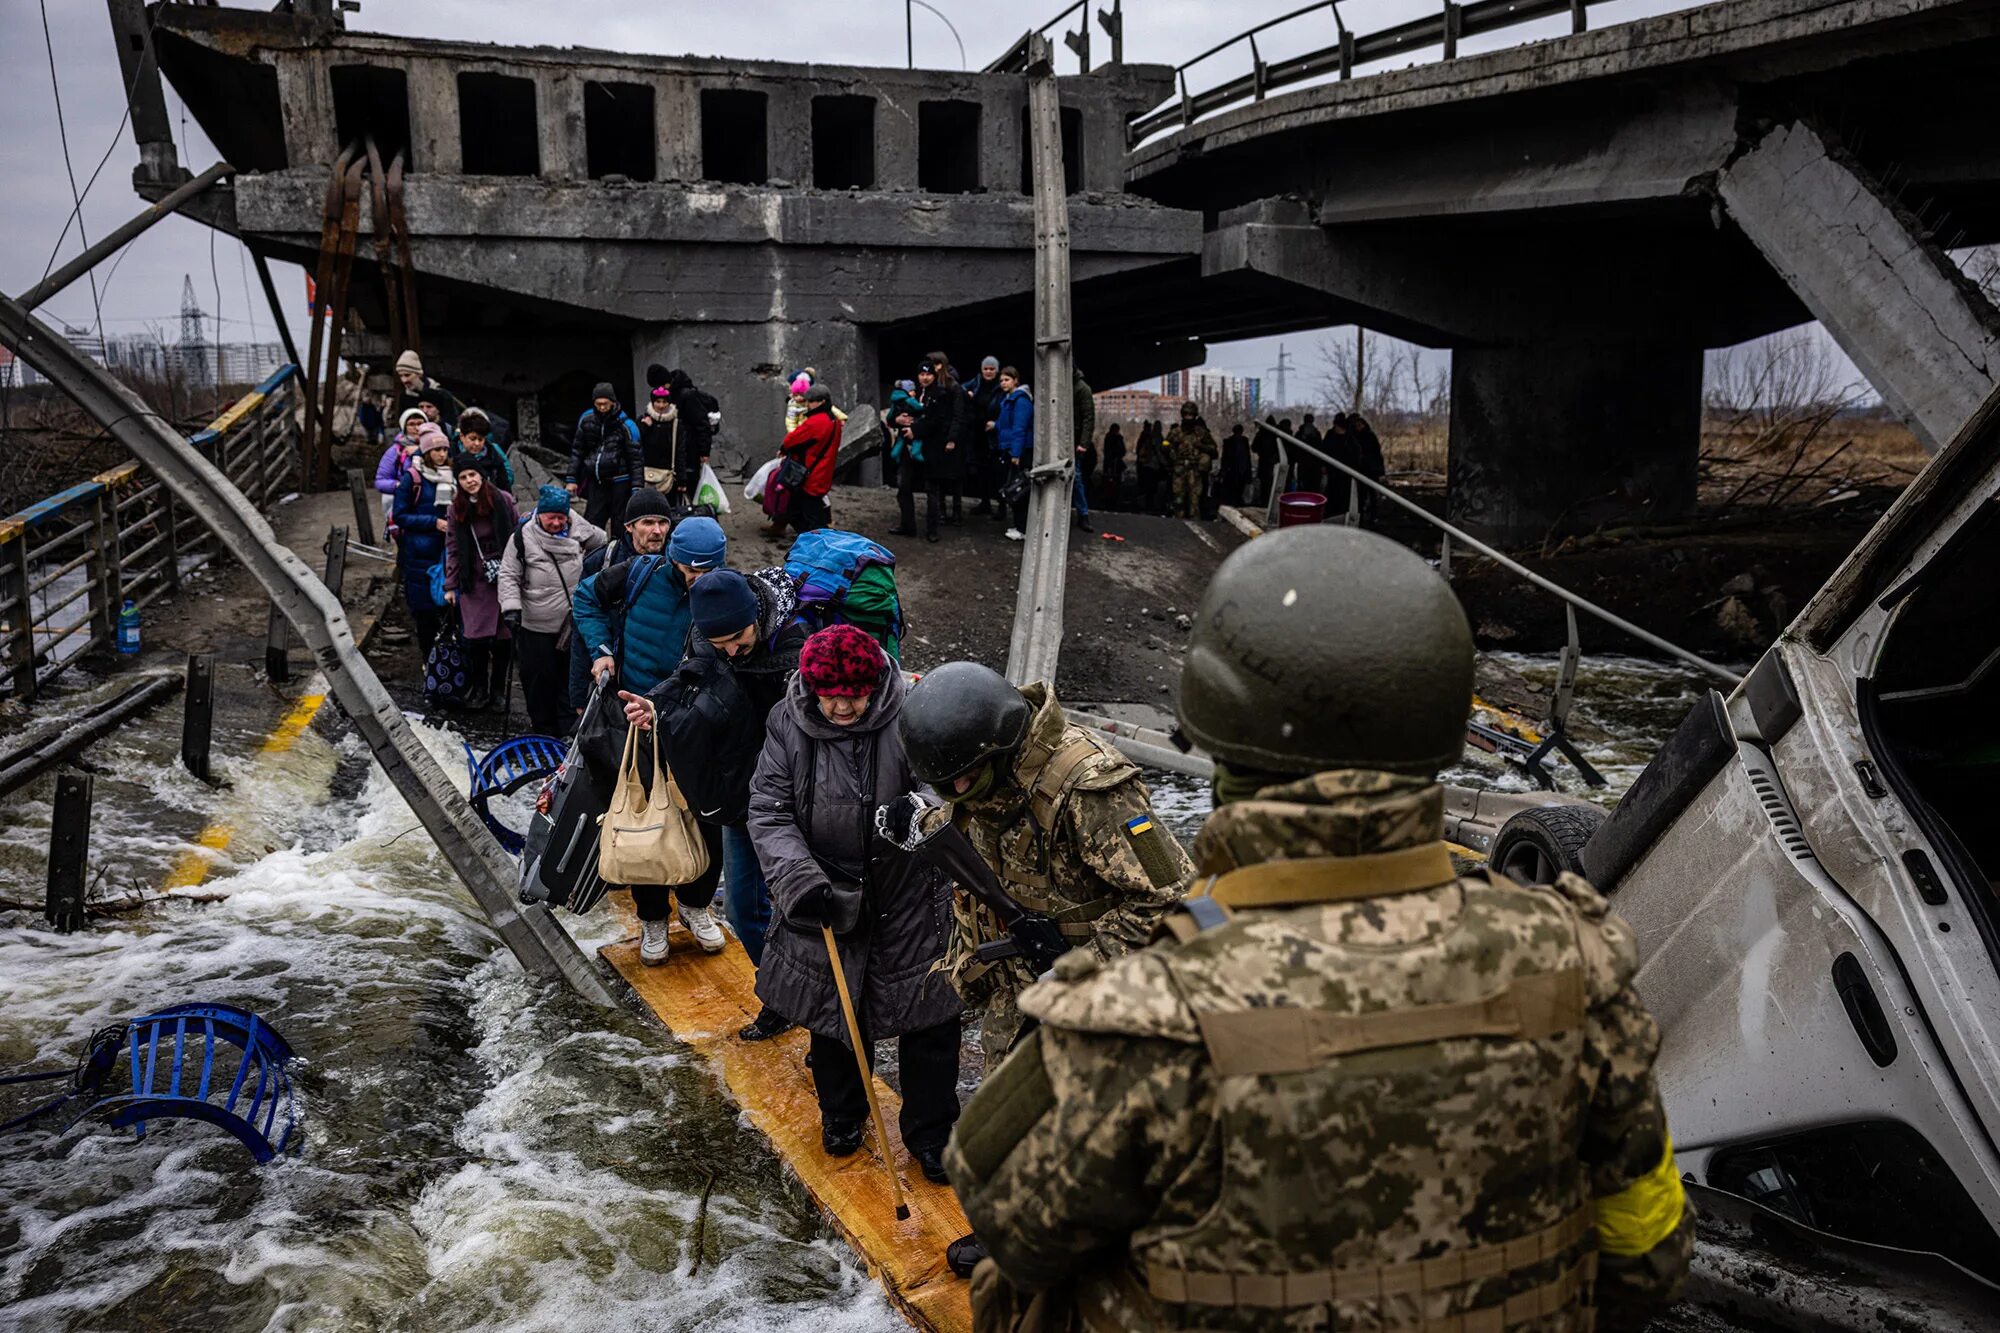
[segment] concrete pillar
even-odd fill
[[[658,148],[658,178],[662,181],[694,182],[702,178],[700,106],[700,83],[692,77],[674,77],[656,82],[656,137]]]
[[[458,174],[463,170],[460,111],[455,68],[443,60],[417,60],[408,65],[407,84],[412,146],[412,170],[436,174]]]
[[[1681,342],[1598,342],[1567,344],[1551,341],[1509,346],[1453,349],[1447,515],[1482,536],[1513,544],[1537,542],[1553,532],[1574,532],[1622,522],[1667,520],[1688,515],[1695,503],[1702,388],[1702,349]]]
[[[2000,378],[2000,313],[1925,234],[1923,226],[1849,159],[1833,151],[1808,124],[1778,126],[1721,173],[1716,186],[1728,213],[1883,397],[1932,453],[1950,441]]]
[[[880,373],[875,334],[855,324],[829,321],[774,321],[767,323],[683,323],[652,326],[633,335],[633,382],[643,387],[649,362],[686,370],[696,385],[719,400],[724,420],[712,462],[725,481],[733,480],[772,455],[782,439],[788,393],[786,377],[793,371],[810,365],[833,393],[835,405],[848,412],[861,402],[878,406]]]
[[[314,52],[302,58],[274,61],[277,74],[288,165],[295,167],[330,165],[339,154],[326,61],[320,54]]]

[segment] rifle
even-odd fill
[[[1005,938],[985,942],[974,949],[977,961],[989,963],[1019,956],[1038,976],[1051,968],[1056,959],[1072,947],[1052,917],[1023,907],[1006,892],[998,877],[960,829],[947,822],[909,850],[930,867],[950,876],[998,917],[1008,933]]]

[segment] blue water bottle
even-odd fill
[[[141,650],[140,614],[132,599],[125,599],[118,617],[116,636],[117,652],[126,655],[137,655]]]

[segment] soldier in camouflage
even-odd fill
[[[1634,994],[1635,941],[1601,896],[1573,874],[1542,888],[1457,872],[1443,843],[1439,768],[1459,757],[1471,688],[1471,637],[1452,593],[1414,553],[1362,531],[1307,526],[1262,537],[1225,560],[1201,606],[1178,700],[1183,731],[1217,758],[1216,809],[1196,839],[1197,888],[1153,947],[1115,961],[1073,952],[1020,1000],[1037,1027],[969,1102],[946,1156],[949,1175],[990,1257],[973,1272],[975,1329],[1518,1330],[1636,1329],[1679,1293],[1694,1236],[1653,1074],[1658,1029]]]
[[[1172,468],[1172,513],[1184,518],[1199,516],[1206,482],[1219,451],[1217,443],[1193,401],[1182,404],[1180,422],[1168,432],[1167,446]]]
[[[935,817],[951,819],[995,872],[1008,896],[1027,909],[1052,917],[1074,948],[1102,962],[1143,946],[1165,914],[1186,893],[1193,867],[1174,836],[1152,816],[1149,794],[1137,767],[1089,730],[1070,724],[1047,684],[1016,688],[986,666],[958,661],[925,674],[912,688],[899,727],[914,771],[948,803]],[[954,927],[944,964],[966,1005],[983,1009],[981,1045],[989,1072],[996,1067],[1020,1028],[1016,997],[1036,979],[1021,957],[986,962],[974,957],[979,946],[1007,934],[991,908],[966,893],[954,895]]]

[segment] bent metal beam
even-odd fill
[[[277,542],[269,526],[224,477],[129,389],[81,354],[12,299],[0,295],[0,341],[62,389],[158,477],[254,575],[311,650],[334,693],[379,762],[511,950],[531,974],[563,978],[582,996],[608,1008],[615,1003],[606,983],[545,907],[521,907],[515,899],[511,862],[418,739],[356,645],[338,600],[296,556]]]

